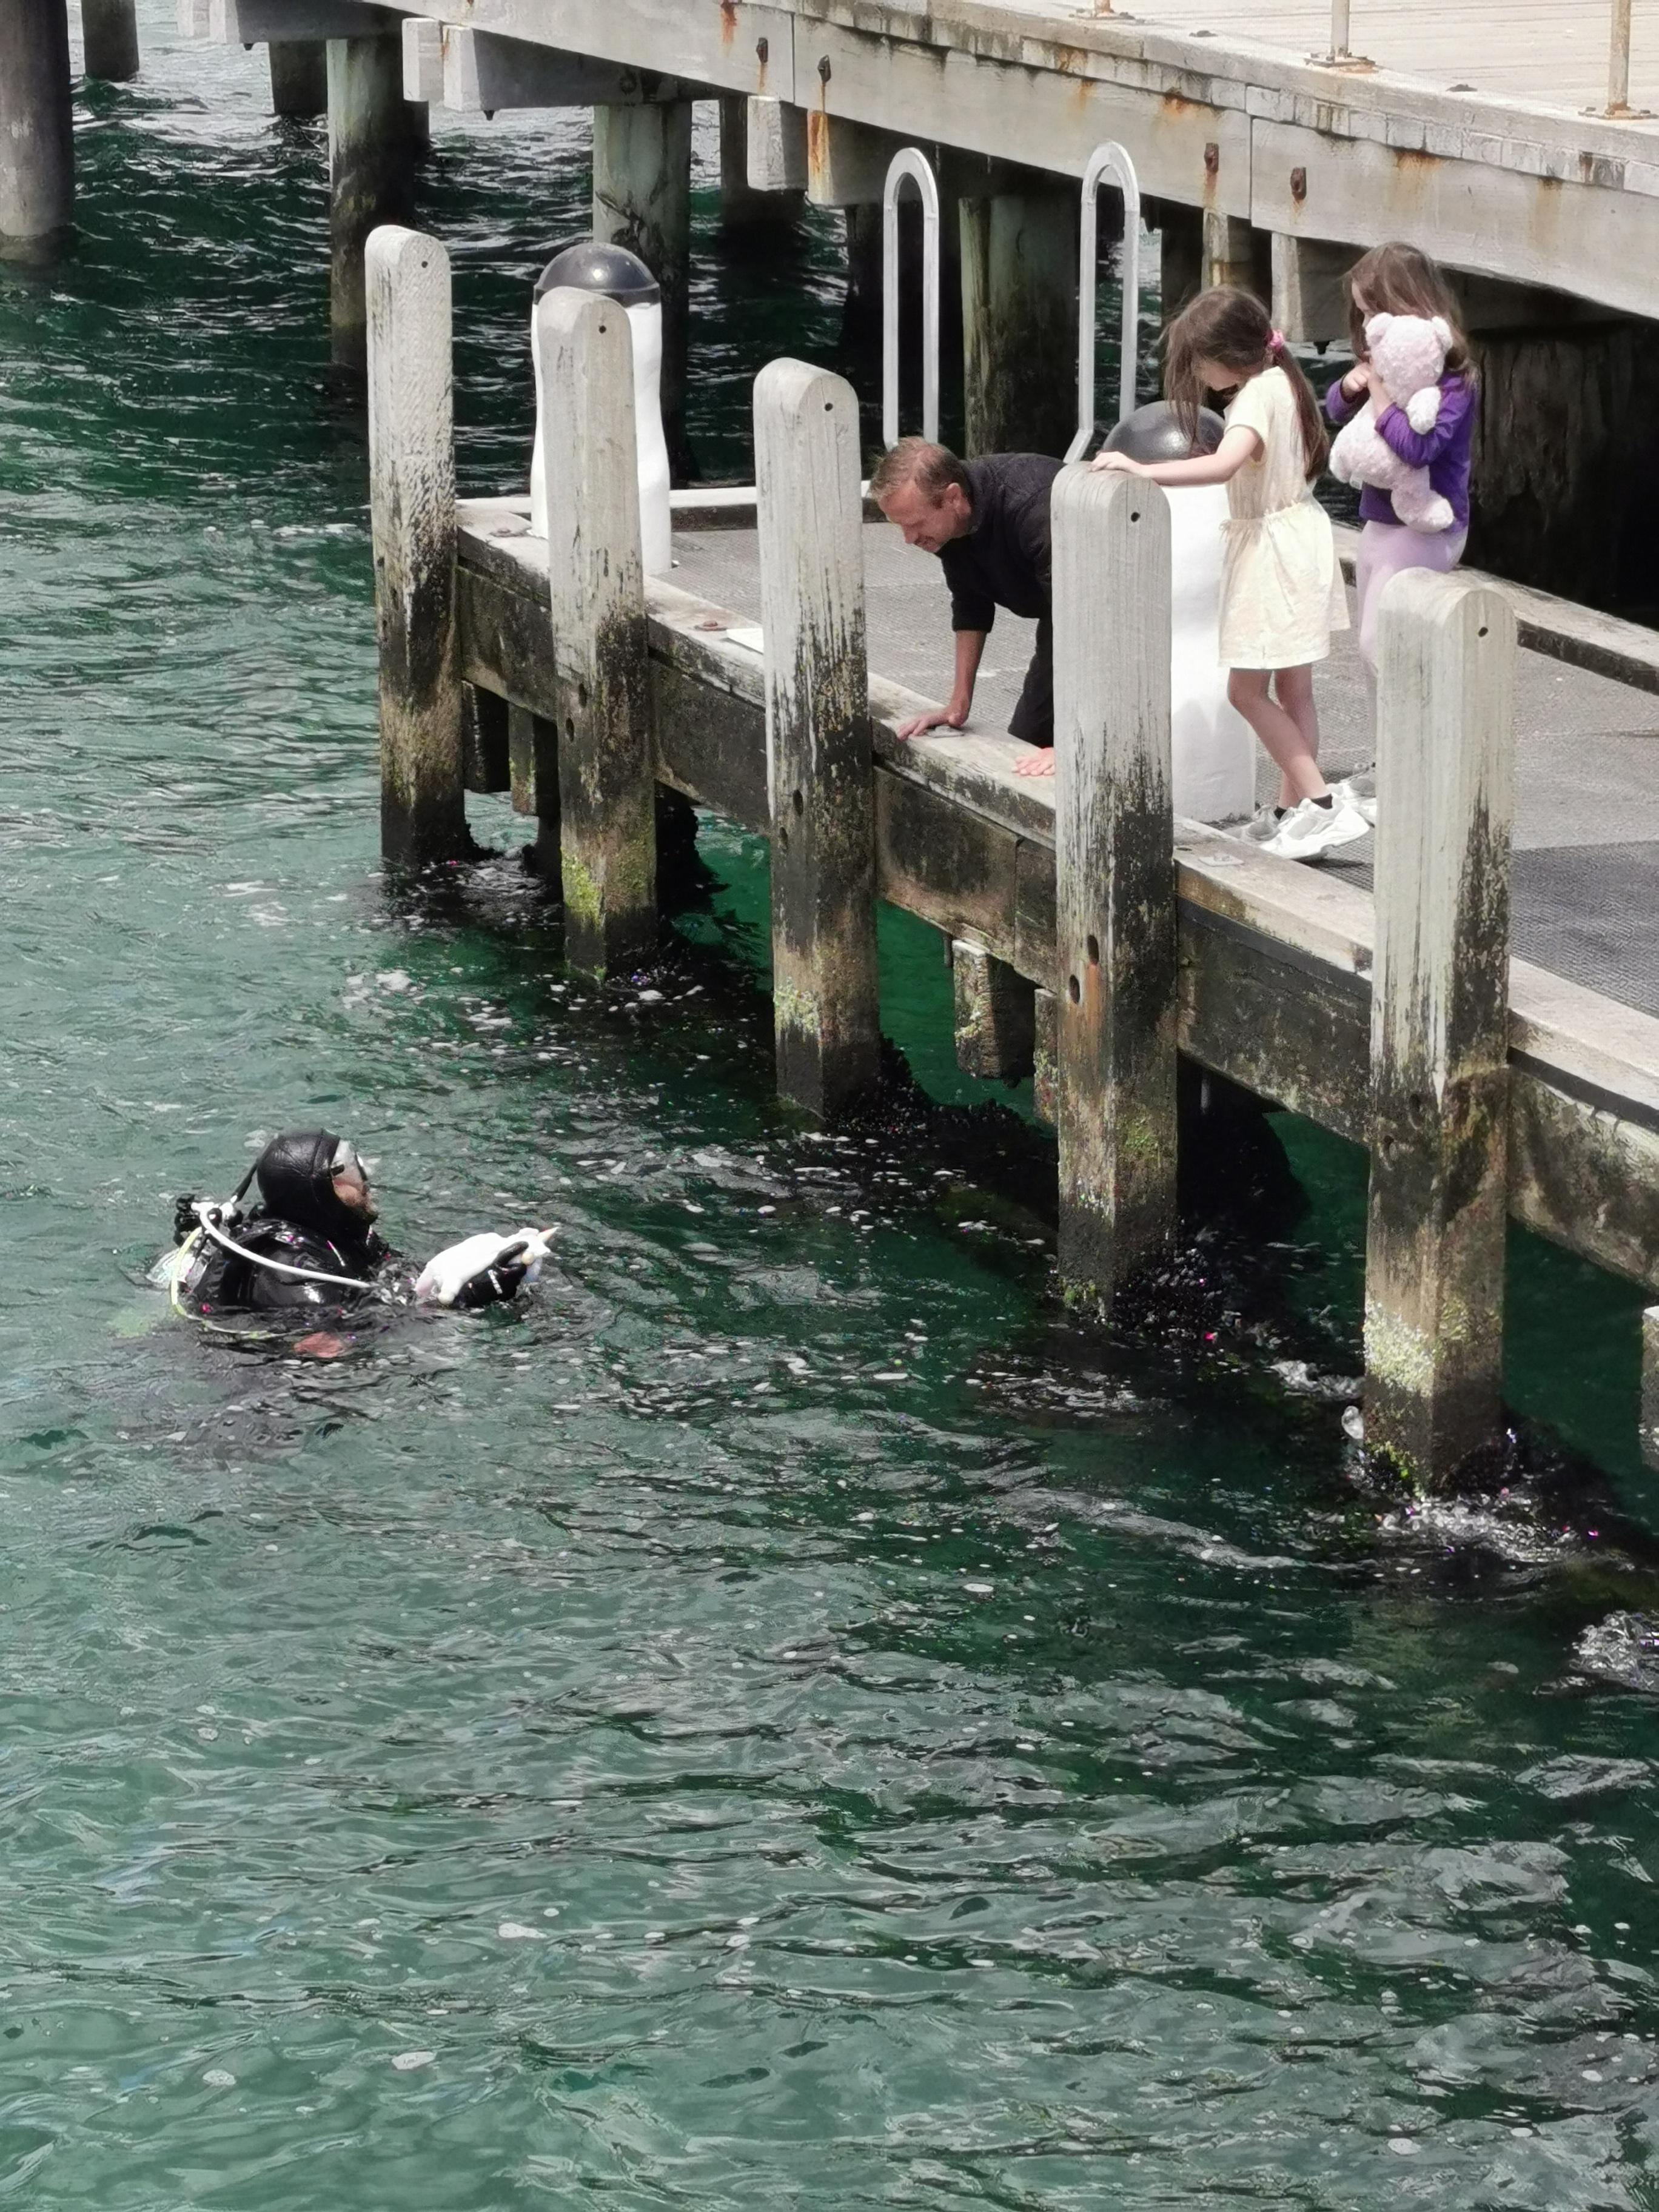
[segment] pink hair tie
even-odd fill
[[[1286,342],[1283,333],[1275,328],[1270,334],[1268,349],[1272,352],[1282,352],[1285,348]]]

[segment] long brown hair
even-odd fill
[[[1436,263],[1415,246],[1402,241],[1389,241],[1369,251],[1349,270],[1346,282],[1350,340],[1356,362],[1367,359],[1364,325],[1370,315],[1383,312],[1431,319],[1439,315],[1454,333],[1443,370],[1473,382],[1475,372],[1454,294]]]
[[[1253,294],[1231,287],[1218,287],[1200,293],[1170,325],[1167,338],[1165,388],[1181,427],[1196,453],[1199,419],[1206,391],[1199,364],[1209,362],[1236,374],[1241,383],[1273,367],[1285,371],[1295,395],[1307,477],[1310,482],[1320,475],[1328,453],[1329,439],[1316,398],[1304,373],[1273,327],[1268,311]]]

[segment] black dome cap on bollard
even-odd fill
[[[1124,453],[1129,459],[1149,465],[1190,458],[1194,451],[1170,403],[1160,400],[1138,408],[1116,426],[1102,441],[1101,450]],[[1196,449],[1199,453],[1211,453],[1219,446],[1225,428],[1221,416],[1206,408],[1199,415]]]
[[[562,287],[580,289],[611,298],[625,307],[655,304],[660,301],[660,288],[643,260],[625,247],[582,239],[562,248],[544,266],[535,286],[533,298],[538,301],[552,289]]]

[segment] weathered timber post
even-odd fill
[[[1378,817],[1371,1035],[1371,1152],[1365,1286],[1366,1440],[1417,1480],[1443,1483],[1500,1431],[1506,1186],[1510,852],[1513,804],[1514,615],[1498,592],[1463,580],[1408,570],[1386,586],[1379,622]]]
[[[1034,987],[1007,963],[994,957],[982,946],[960,939],[951,944],[957,1062],[963,1072],[983,1079],[1017,1081],[1033,1071],[1035,1054]]]
[[[1640,1419],[1640,1447],[1644,1463],[1650,1468],[1659,1467],[1659,1306],[1645,1309],[1642,1316],[1642,1349]]]
[[[728,229],[753,230],[767,235],[799,220],[804,208],[804,190],[758,190],[750,184],[749,155],[750,100],[743,94],[726,94],[720,100],[720,208],[722,225]]]
[[[643,259],[661,288],[663,311],[662,407],[671,460],[677,481],[686,474],[684,410],[687,365],[692,105],[689,100],[596,106],[593,112],[592,222],[595,240],[623,246]]]
[[[1050,1127],[1057,1125],[1059,1115],[1059,1001],[1054,993],[1038,986],[1034,992],[1033,1103],[1037,1118]]]
[[[307,119],[325,114],[329,106],[326,43],[318,40],[270,41],[268,50],[272,113],[279,117]]]
[[[1063,454],[1076,427],[1075,364],[1078,313],[1079,204],[1074,191],[1034,191],[960,201],[960,216],[966,451],[971,454],[1012,449]]]
[[[140,53],[135,0],[81,0],[85,73],[88,77],[110,82],[127,82],[137,76],[140,70]]]
[[[629,971],[653,958],[657,946],[654,731],[648,662],[635,440],[631,333],[625,309],[602,295],[559,286],[544,295],[535,313],[546,432],[550,591],[555,659],[562,702],[557,745],[560,848],[568,958],[574,968],[599,977]],[[538,747],[536,765],[538,793],[547,764]]]
[[[1067,1300],[1106,1311],[1122,1285],[1170,1244],[1176,1224],[1176,902],[1170,786],[1170,530],[1168,502],[1160,489],[1142,480],[1072,466],[1055,481],[1053,507],[1056,718],[1055,811],[1059,1037],[1060,1272]]]
[[[73,220],[74,192],[70,58],[65,0],[0,0],[0,259],[30,259],[48,252]]]
[[[408,230],[387,226],[370,236],[366,256],[368,321],[368,413],[380,683],[383,854],[392,864],[417,867],[470,851],[465,811],[465,716],[458,648],[450,266],[442,245]]]
[[[754,392],[758,533],[764,642],[775,1039],[780,1094],[821,1115],[831,1115],[873,1085],[878,1070],[879,1030],[875,928],[873,769],[868,699],[858,398],[845,380],[796,361],[777,360],[760,373]]]
[[[345,368],[362,367],[366,340],[364,251],[369,234],[379,226],[406,223],[412,211],[415,167],[425,140],[425,112],[404,99],[401,36],[389,35],[327,41],[327,97],[330,149],[331,348],[333,362]]]

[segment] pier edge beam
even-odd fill
[[[1076,191],[1033,190],[959,201],[966,453],[1014,451],[1064,453],[1076,428],[1076,364],[1079,208]]]
[[[687,372],[693,106],[690,100],[635,105],[602,105],[593,108],[592,222],[595,241],[623,246],[643,259],[661,288],[663,312],[662,410],[675,480],[683,482],[688,471],[684,417]]]
[[[70,56],[65,0],[0,0],[0,48],[7,60],[0,73],[0,259],[28,260],[49,255],[73,221],[75,182]]]
[[[1060,474],[1053,495],[1055,660],[1055,833],[1060,1279],[1067,1301],[1106,1313],[1126,1281],[1170,1247],[1176,1220],[1176,882],[1171,793],[1170,635],[1171,556],[1168,501],[1154,484],[1074,465]]]
[[[267,45],[272,113],[278,117],[309,120],[326,114],[328,108],[327,45],[320,40],[271,41]]]
[[[1010,964],[991,954],[984,946],[964,939],[953,939],[951,944],[956,1057],[962,1072],[983,1079],[1016,1082],[1033,1072],[1035,1059],[1035,988]]]
[[[404,225],[412,210],[415,168],[426,143],[425,111],[404,100],[402,34],[328,40],[326,62],[330,164],[331,354],[337,366],[361,369],[366,346],[364,251],[368,238],[377,227]]]
[[[875,1086],[880,1045],[875,919],[874,774],[868,696],[858,398],[844,378],[787,358],[771,362],[756,380],[754,412],[766,705],[775,1024],[780,1096],[829,1118]]]
[[[1510,836],[1514,807],[1515,616],[1499,592],[1467,580],[1408,570],[1386,586],[1380,617],[1378,815],[1371,1030],[1370,1169],[1365,1274],[1365,1441],[1417,1482],[1443,1485],[1501,1432],[1508,1086]]]
[[[381,227],[370,236],[365,257],[368,321],[368,414],[378,640],[383,855],[390,864],[417,867],[470,852],[465,811],[465,706],[459,671],[453,396],[451,276],[447,252],[438,241],[398,227]]]
[[[127,82],[140,75],[141,59],[135,0],[81,0],[85,75],[88,77],[107,82]]]
[[[557,746],[560,869],[563,894],[567,961],[577,970],[602,979],[635,969],[654,957],[658,942],[655,746],[640,523],[631,337],[626,313],[610,300],[584,291],[558,287],[538,303],[535,331],[545,411],[550,604],[561,703]],[[535,760],[538,795],[549,765],[540,747]]]

